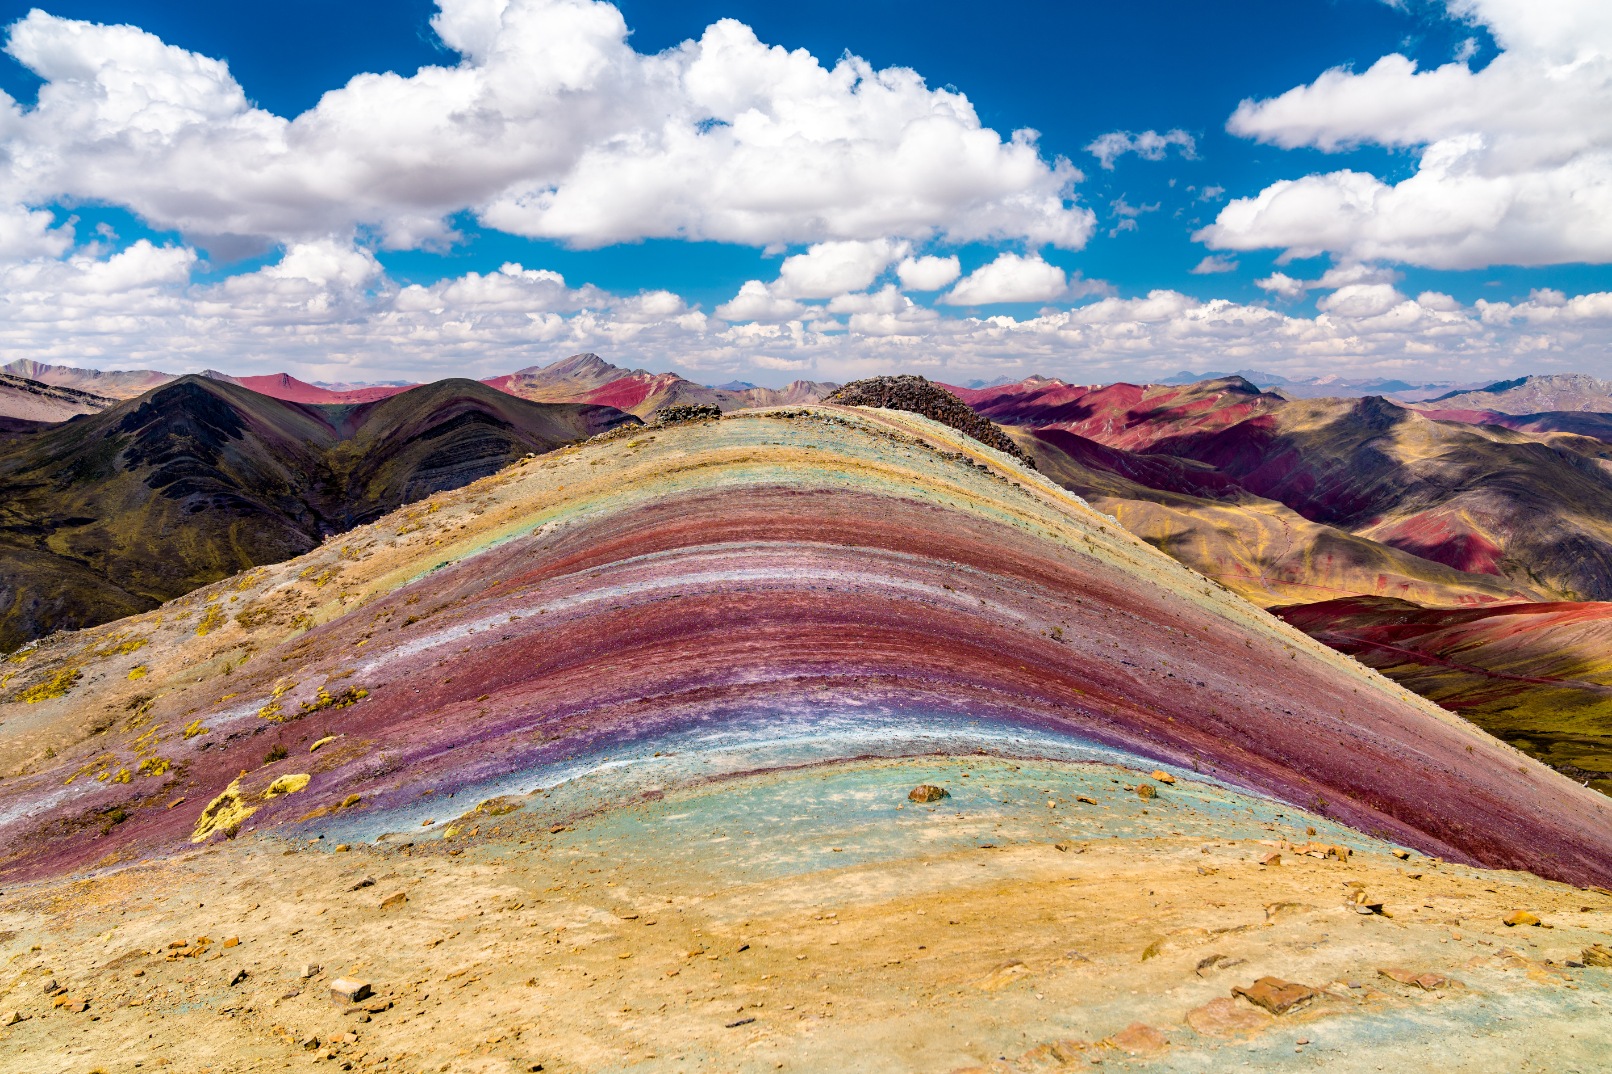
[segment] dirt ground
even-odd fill
[[[1612,1040],[1612,968],[1580,967],[1586,948],[1612,941],[1612,894],[1429,860],[1275,803],[1183,777],[1173,784],[1116,766],[970,758],[845,763],[732,780],[606,805],[580,783],[506,811],[467,809],[446,838],[398,834],[371,845],[246,836],[169,861],[137,863],[79,880],[5,889],[0,906],[0,1069],[31,1074],[320,1070],[414,1072],[1059,1070],[1101,1065],[1140,1070],[1604,1070]],[[1314,990],[1293,1009],[1276,1016],[1233,992],[1270,976]],[[374,995],[354,1004],[331,999],[337,978],[368,982]],[[907,791],[927,781],[950,792],[933,805],[910,802]],[[1504,925],[1520,909],[1542,924]]]

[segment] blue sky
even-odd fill
[[[1510,177],[1500,148],[1518,126],[1458,113],[1462,96],[1523,99],[1530,71],[1599,39],[1594,5],[1562,2],[1560,34],[1521,30],[1514,0],[1420,0],[1267,0],[1209,5],[1168,2],[979,5],[974,3],[617,3],[634,65],[736,19],[764,44],[807,50],[825,70],[850,53],[877,71],[910,67],[929,91],[957,92],[1006,147],[1016,129],[1036,130],[1034,175],[1004,147],[971,189],[935,195],[921,165],[912,180],[934,204],[908,214],[903,166],[878,157],[897,120],[862,116],[868,178],[889,202],[859,215],[857,186],[820,221],[798,205],[764,222],[722,203],[657,216],[654,191],[623,220],[597,224],[584,173],[544,161],[532,180],[512,173],[508,196],[458,176],[429,177],[430,142],[386,160],[333,158],[325,145],[312,168],[367,176],[352,192],[305,169],[276,189],[254,184],[250,165],[189,191],[200,144],[211,161],[240,147],[239,125],[267,116],[307,123],[326,94],[365,74],[509,63],[517,73],[564,62],[484,26],[453,32],[488,35],[486,57],[449,47],[440,28],[450,5],[407,0],[228,5],[64,0],[44,7],[0,62],[0,87],[34,123],[11,156],[45,161],[0,190],[33,225],[7,294],[28,330],[0,334],[0,355],[111,364],[281,366],[330,377],[431,374],[439,360],[494,372],[586,344],[618,362],[769,381],[929,363],[975,373],[1141,376],[1189,365],[1465,379],[1593,365],[1603,354],[1598,296],[1612,290],[1597,204],[1543,220],[1530,192],[1538,161],[1516,163],[1515,224],[1484,201],[1469,210],[1496,238],[1474,244],[1460,219],[1431,237],[1419,223],[1470,191],[1430,165],[1429,146],[1462,145],[1476,172]],[[780,276],[784,259],[835,241],[879,247],[840,296]],[[73,295],[131,279],[123,300],[90,302],[75,320],[44,324],[25,312],[58,268]],[[769,167],[784,177],[822,161],[767,153],[717,161],[756,169],[747,187],[712,198],[766,199]],[[619,137],[657,92],[587,86]],[[957,289],[908,287],[902,261],[957,256]],[[178,103],[152,120],[108,99],[147,77]],[[542,35],[563,45],[570,3],[518,0]],[[1585,92],[1568,100],[1563,144],[1598,143]],[[1558,152],[1547,196],[1574,203],[1573,184],[1596,180]],[[1227,126],[1242,101],[1267,101],[1313,83],[1317,98],[1248,113],[1234,134]],[[1101,159],[1088,146],[1150,136],[1159,148]],[[1438,94],[1424,75],[1454,63],[1473,88]],[[563,109],[521,127],[524,149],[569,122]],[[530,191],[546,185],[577,197],[534,214]],[[74,22],[138,27],[148,38],[76,32]],[[1343,197],[1354,222],[1345,233],[1327,221],[1329,200]],[[1232,204],[1275,207],[1240,224],[1220,215]],[[404,194],[348,210],[395,177]],[[1047,208],[1063,159],[1080,172]],[[0,22],[17,25],[31,7],[0,3]],[[65,89],[54,110],[34,106],[42,88]],[[407,114],[375,114],[408,141]],[[769,305],[733,303],[748,280]],[[195,340],[198,317],[219,323],[209,344]],[[997,273],[964,290],[972,274],[1006,256]],[[1321,86],[1335,67],[1354,73],[1349,85]],[[990,328],[992,318],[1013,320],[1013,340]],[[1397,54],[1411,73],[1372,65]],[[586,154],[589,129],[564,133]],[[773,128],[811,121],[812,105]],[[1395,101],[1427,97],[1400,116]],[[222,82],[206,60],[228,63]]]

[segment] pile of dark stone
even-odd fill
[[[660,426],[693,421],[717,420],[721,418],[722,412],[717,406],[710,404],[673,404],[660,409],[651,416],[651,424]]]
[[[874,377],[848,383],[826,397],[825,402],[843,405],[884,408],[911,412],[942,423],[1019,460],[1030,468],[1035,469],[1033,460],[993,423],[975,412],[955,395],[920,375]]]

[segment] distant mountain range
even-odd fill
[[[123,399],[132,398],[162,384],[175,379],[175,375],[152,370],[104,371],[46,364],[20,358],[0,367],[0,372],[53,386],[72,389],[111,399]]]
[[[752,406],[817,402],[836,388],[837,384],[799,380],[777,390],[749,384],[709,387],[674,374],[622,369],[589,352],[565,358],[546,366],[535,366],[481,381],[496,389],[533,402],[591,403],[612,406],[644,418],[664,406],[681,403],[716,405],[725,411]],[[178,375],[151,370],[105,372],[17,360],[0,368],[0,372],[41,385],[77,391],[86,397],[42,410],[35,403],[0,392],[0,416],[33,421],[62,421],[76,413],[92,413],[117,400],[134,398],[159,385],[178,379]],[[240,377],[208,369],[197,376],[237,385],[284,401],[323,405],[371,402],[390,397],[417,386],[404,382],[319,384],[306,382],[284,373]],[[51,417],[29,417],[33,412],[50,413]]]
[[[1427,401],[1426,405],[1449,410],[1489,410],[1511,415],[1523,415],[1553,412],[1594,412],[1612,414],[1612,382],[1581,374],[1555,374],[1526,377],[1494,383],[1475,390],[1450,392]]]
[[[1316,377],[1292,377],[1251,369],[1197,373],[1182,371],[1157,383],[1174,386],[1236,376],[1264,390],[1275,389],[1288,398],[1352,397],[1370,395],[1389,395],[1405,401],[1416,401],[1477,387],[1478,383],[1462,384],[1447,382],[1415,383],[1393,378],[1350,378],[1332,374]]]
[[[1101,495],[1115,497],[1114,476],[1146,489],[1152,523],[1131,517],[1129,526],[1154,542],[1182,545],[1184,515],[1234,504],[1266,516],[1285,507],[1275,534],[1266,533],[1239,552],[1225,539],[1208,541],[1194,566],[1214,576],[1227,575],[1231,560],[1245,564],[1234,585],[1258,603],[1291,602],[1278,592],[1289,578],[1315,599],[1330,595],[1409,595],[1410,582],[1373,560],[1367,577],[1340,579],[1329,595],[1318,574],[1326,560],[1296,538],[1306,524],[1330,529],[1311,537],[1333,544],[1345,535],[1409,557],[1427,584],[1426,565],[1444,565],[1465,577],[1440,579],[1439,587],[1488,588],[1488,600],[1502,591],[1530,598],[1612,600],[1612,477],[1603,463],[1612,457],[1612,440],[1506,431],[1437,419],[1380,397],[1293,400],[1260,389],[1240,376],[1182,386],[1112,385],[1093,389],[1039,378],[1001,388],[958,391],[976,410],[1033,438],[1038,452],[1106,475]],[[1462,603],[1466,599],[1454,592],[1410,598],[1436,603]],[[1285,550],[1295,558],[1291,570],[1275,570],[1270,557]]]
[[[25,430],[38,423],[51,423],[63,421],[80,414],[96,412],[113,404],[115,400],[88,392],[44,383],[7,373],[0,373],[0,432]]]
[[[147,608],[238,571],[303,553],[333,535],[439,490],[461,487],[527,453],[540,453],[638,419],[617,409],[592,404],[527,402],[470,380],[445,380],[363,403],[311,404],[276,399],[224,380],[187,375],[97,413],[0,442],[0,652],[54,630],[93,624]]]
[[[1490,383],[1414,382],[1388,378],[1292,377],[1250,369],[1230,373],[1181,371],[1156,383],[1169,387],[1235,377],[1288,398],[1354,398],[1377,394],[1445,413],[1454,420],[1481,421],[1490,413],[1513,416],[1553,413],[1612,413],[1612,383],[1581,374],[1556,374]],[[741,380],[706,386],[676,374],[618,367],[591,353],[582,353],[542,366],[533,366],[481,381],[497,389],[534,402],[596,402],[646,417],[661,407],[679,403],[711,404],[725,411],[747,407],[819,402],[839,386],[833,382],[798,380],[775,390]],[[55,421],[104,408],[111,401],[133,398],[179,375],[152,370],[101,371],[17,360],[0,367],[1,374],[84,394],[44,403],[37,389],[23,388],[14,381],[0,382],[0,419]],[[342,404],[375,401],[418,386],[410,382],[306,382],[284,373],[244,376],[206,369],[199,376],[239,385],[284,401],[317,404]],[[962,388],[977,390],[1049,379],[1034,377],[967,381]]]

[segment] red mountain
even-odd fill
[[[263,395],[284,401],[311,404],[352,404],[372,402],[391,397],[408,390],[416,385],[375,385],[337,391],[304,382],[285,373],[238,377],[210,370],[202,372],[201,376],[236,384]]]

